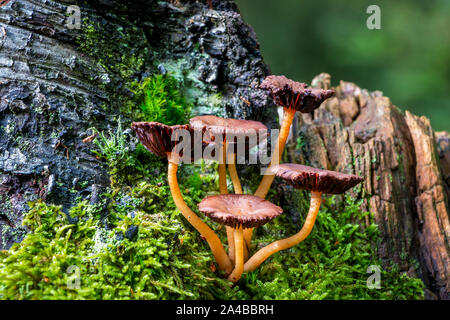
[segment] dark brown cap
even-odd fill
[[[193,156],[194,140],[193,129],[188,125],[182,125],[168,126],[164,124],[156,122],[134,122],[131,127],[136,133],[141,142],[149,151],[157,156],[164,158],[167,158],[169,153],[175,151],[175,146],[183,139],[172,141],[172,136],[178,132],[182,134],[180,130],[184,130],[189,133],[191,140],[191,161],[194,161]],[[206,143],[202,142],[202,147],[204,150]],[[183,153],[178,156],[183,156]]]
[[[298,189],[305,189],[311,191],[319,192],[327,194],[341,194],[352,188],[364,180],[362,177],[355,175],[320,169],[315,168],[298,164],[280,164],[272,169],[275,175],[282,178]]]
[[[199,210],[204,213],[216,222],[235,228],[241,225],[245,228],[251,228],[261,226],[275,218],[283,212],[282,208],[275,205],[268,201],[256,196],[251,195],[233,194],[229,194],[225,195],[209,196],[201,201],[198,205]]]
[[[333,90],[326,90],[318,88],[307,88],[307,84],[294,81],[289,79],[284,76],[272,76],[265,77],[265,80],[261,83],[260,88],[269,91],[272,98],[276,104],[287,108],[294,109],[303,113],[309,113],[320,107],[323,101],[331,97],[336,92]]]

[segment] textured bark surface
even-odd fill
[[[436,140],[439,156],[439,162],[443,179],[445,182],[444,186],[446,190],[447,198],[450,199],[450,137],[449,133],[445,132],[436,132]]]
[[[369,92],[351,83],[342,81],[336,88],[337,95],[327,101],[312,114],[299,114],[290,138],[289,156],[292,161],[310,164],[317,167],[361,175],[365,178],[363,187],[354,189],[353,196],[365,199],[365,207],[372,212],[381,232],[381,241],[377,247],[385,267],[389,268],[393,262],[410,275],[420,276],[425,282],[430,290],[442,299],[449,299],[449,205],[448,200],[449,166],[449,138],[447,133],[439,133],[436,140],[428,119],[415,116],[408,112],[403,113],[379,92]],[[330,87],[330,76],[322,73],[312,81],[317,86]],[[430,292],[429,299],[434,296]]]
[[[27,209],[27,201],[42,198],[62,205],[66,211],[78,196],[96,198],[100,190],[110,182],[105,170],[90,151],[92,145],[81,143],[91,133],[88,128],[95,127],[102,129],[118,126],[114,116],[119,115],[121,104],[133,94],[126,88],[129,81],[138,81],[155,73],[173,72],[184,88],[198,113],[219,113],[238,118],[275,119],[274,115],[262,115],[268,99],[261,90],[253,89],[267,74],[253,30],[244,23],[232,1],[213,1],[213,10],[209,9],[208,1],[117,1],[113,0],[81,1],[13,0],[0,9],[0,249],[10,247],[13,242],[20,241],[26,231],[21,228],[22,212]],[[68,29],[67,9],[70,4],[80,5],[82,22],[81,29]],[[221,109],[209,107],[213,96]],[[94,32],[94,36],[85,35]]]

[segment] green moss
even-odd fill
[[[117,196],[116,200],[122,200],[109,205],[110,219],[119,219],[115,227],[105,233],[106,242],[96,235],[101,228],[99,217],[101,213],[99,206],[91,206],[83,201],[71,209],[70,214],[79,219],[78,223],[71,225],[59,207],[46,205],[40,202],[30,204],[31,208],[26,217],[26,224],[32,231],[20,245],[16,245],[8,252],[1,252],[0,293],[4,298],[19,299],[138,299],[214,298],[214,294],[207,287],[229,287],[228,283],[214,275],[208,267],[211,258],[200,242],[196,241],[197,235],[183,229],[180,223],[174,223],[177,219],[172,210],[161,214],[153,214],[134,208],[134,205],[145,203],[138,199],[123,195]],[[68,269],[73,265],[80,270],[80,289],[72,288]],[[136,226],[139,231],[135,239],[118,240],[130,224]],[[128,215],[128,210],[132,205],[135,212],[134,218]],[[179,243],[183,238],[183,246]]]
[[[117,76],[126,81],[130,82],[134,80],[138,73],[142,72],[149,55],[149,49],[146,43],[146,39],[144,31],[139,27],[125,23],[128,27],[115,27],[111,25],[106,26],[99,21],[91,21],[87,18],[83,20],[83,26],[82,31],[77,38],[77,42],[80,50],[94,59],[105,72],[105,73],[98,78],[98,74],[92,73],[92,80],[96,80],[99,84],[104,86],[115,79],[109,79]],[[140,50],[136,50],[137,45],[143,48]]]
[[[345,203],[340,204],[333,198],[325,199],[312,234],[306,241],[291,249],[278,253],[265,262],[258,270],[245,275],[234,288],[212,268],[213,258],[207,246],[196,231],[180,216],[171,198],[166,182],[165,165],[143,153],[128,153],[112,160],[126,162],[133,161],[135,166],[124,166],[112,175],[113,185],[98,205],[90,205],[83,200],[70,209],[69,216],[79,221],[72,225],[58,207],[38,202],[30,203],[31,210],[25,216],[24,223],[32,232],[19,244],[0,255],[0,295],[9,299],[192,299],[412,299],[423,297],[422,281],[401,275],[396,269],[381,272],[381,289],[368,289],[366,283],[368,276],[366,272],[368,265],[381,265],[372,246],[377,241],[378,233],[376,225],[363,226],[362,221],[371,214],[360,211],[360,204],[347,197]],[[296,232],[302,223],[308,206],[308,195],[303,192],[293,192],[283,215],[272,223],[256,230],[255,244],[259,246]],[[179,175],[181,187],[187,203],[193,208],[208,193],[217,192],[217,175],[214,166],[182,166]],[[74,276],[66,272],[71,265],[80,269],[80,289],[74,289],[69,286]],[[138,229],[136,235],[127,239],[132,228]],[[210,222],[214,229],[219,230],[217,224]],[[280,201],[272,192],[274,202]],[[158,175],[153,174],[155,169],[160,171]],[[133,180],[128,179],[132,171]]]
[[[134,116],[135,120],[154,121],[164,123],[169,125],[180,124],[184,123],[187,119],[190,113],[191,109],[189,105],[180,93],[178,89],[178,83],[173,76],[165,75],[155,75],[155,76],[147,78],[140,83],[133,83],[131,89],[135,95],[134,99],[139,105],[141,111],[137,113],[138,117]]]
[[[363,221],[368,216],[372,220],[370,213],[360,212],[361,202],[355,202],[348,195],[345,202],[338,202],[335,197],[325,199],[318,216],[315,227],[307,240],[293,248],[276,254],[262,265],[258,270],[245,276],[241,282],[241,290],[245,291],[249,297],[259,299],[414,299],[423,297],[423,283],[417,279],[413,279],[401,274],[395,268],[390,271],[382,270],[381,277],[381,289],[368,289],[367,280],[370,274],[366,273],[368,266],[381,264],[372,246],[378,239],[378,227],[372,223],[368,226],[363,227]],[[301,208],[297,216],[283,215],[273,224],[259,229],[257,234],[258,242],[265,244],[279,238],[293,234],[297,231],[306,214],[307,204],[308,195],[304,192],[296,192],[292,202],[299,198],[300,203],[294,203],[291,208],[284,208],[292,213],[294,208]]]
[[[146,33],[143,28],[138,23],[124,20],[118,23],[120,26],[106,23],[99,17],[92,20],[85,18],[82,24],[82,29],[76,40],[79,47],[78,50],[91,58],[94,64],[80,60],[92,84],[96,86],[101,92],[106,92],[109,97],[109,104],[102,104],[99,107],[108,112],[114,111],[122,113],[125,117],[131,116],[136,108],[136,104],[141,104],[132,95],[131,88],[140,79],[142,74],[151,70],[153,56],[150,52],[150,47],[147,40]],[[124,19],[122,16],[118,19]]]
[[[299,150],[304,151],[305,145],[306,147],[303,134],[300,133],[298,137],[297,136],[296,145],[296,149]]]
[[[195,115],[200,114],[215,114],[219,116],[226,116],[223,106],[221,93],[213,92],[208,85],[200,80],[200,72],[196,62],[206,54],[200,52],[198,48],[188,56],[175,60],[161,60],[157,53],[152,51],[148,39],[149,26],[136,21],[122,21],[122,27],[105,23],[99,18],[84,19],[82,29],[77,39],[79,50],[87,55],[97,63],[97,67],[87,66],[91,82],[101,90],[108,93],[111,103],[103,108],[106,111],[117,110],[125,118],[146,121],[157,121],[169,124],[178,124],[185,123],[191,112]],[[155,71],[160,64],[167,71],[167,75],[155,75]],[[141,78],[148,74],[146,78]]]

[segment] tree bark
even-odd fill
[[[254,32],[241,18],[233,1],[213,1],[212,11],[208,1],[105,0],[75,1],[29,0],[13,0],[0,8],[0,249],[9,247],[22,239],[26,231],[21,227],[22,213],[27,210],[27,202],[41,198],[62,205],[66,213],[77,197],[96,199],[101,190],[110,183],[104,166],[91,153],[92,146],[81,141],[92,133],[89,129],[95,127],[101,130],[118,127],[116,119],[121,113],[121,107],[133,97],[128,87],[130,82],[137,81],[156,73],[173,72],[189,99],[196,106],[195,113],[218,113],[238,118],[249,118],[261,120],[275,119],[272,109],[265,110],[268,99],[262,90],[252,89],[267,75],[268,70],[262,59]],[[75,4],[81,9],[81,29],[68,29],[67,8]],[[208,104],[218,100],[218,106],[213,110]]]
[[[312,114],[300,114],[292,131],[291,143],[288,149],[290,160],[302,163],[308,163],[317,167],[362,175],[365,179],[363,187],[352,191],[354,197],[365,200],[365,209],[372,212],[381,232],[381,242],[376,246],[385,268],[389,268],[394,261],[407,274],[421,277],[429,289],[430,298],[435,294],[442,299],[449,299],[449,237],[450,233],[449,216],[449,161],[450,157],[449,134],[444,132],[435,134],[427,118],[413,115],[407,111],[403,112],[379,91],[369,92],[352,83],[342,81],[336,88],[336,96],[328,100]],[[330,86],[330,76],[322,73],[312,81],[315,86],[327,88]],[[297,148],[297,141],[299,137],[305,142],[304,148]]]

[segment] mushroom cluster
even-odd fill
[[[244,194],[236,168],[236,157],[238,153],[246,152],[267,140],[267,127],[260,122],[247,120],[227,119],[211,115],[193,117],[186,125],[169,126],[154,122],[134,122],[132,127],[143,145],[152,153],[168,160],[168,180],[172,196],[179,211],[201,235],[208,243],[219,267],[234,284],[240,279],[243,272],[254,270],[274,253],[294,246],[306,239],[312,230],[321,204],[322,194],[341,194],[352,188],[362,181],[360,176],[314,168],[298,164],[279,164],[296,111],[307,113],[313,112],[327,99],[333,95],[334,91],[307,87],[306,83],[299,83],[282,76],[268,76],[260,85],[260,89],[265,89],[276,104],[284,108],[284,115],[280,131],[271,161],[254,195]],[[268,223],[283,212],[282,208],[264,199],[268,192],[275,176],[280,177],[295,188],[311,191],[310,208],[304,224],[298,233],[288,238],[276,241],[251,254],[251,244],[253,229]],[[193,162],[202,158],[218,161],[220,195],[206,197],[198,205],[198,210],[211,219],[225,226],[227,235],[228,253],[218,236],[184,201],[177,180],[178,165],[183,162]],[[234,194],[229,194],[226,181],[227,165],[229,174],[233,184]]]

